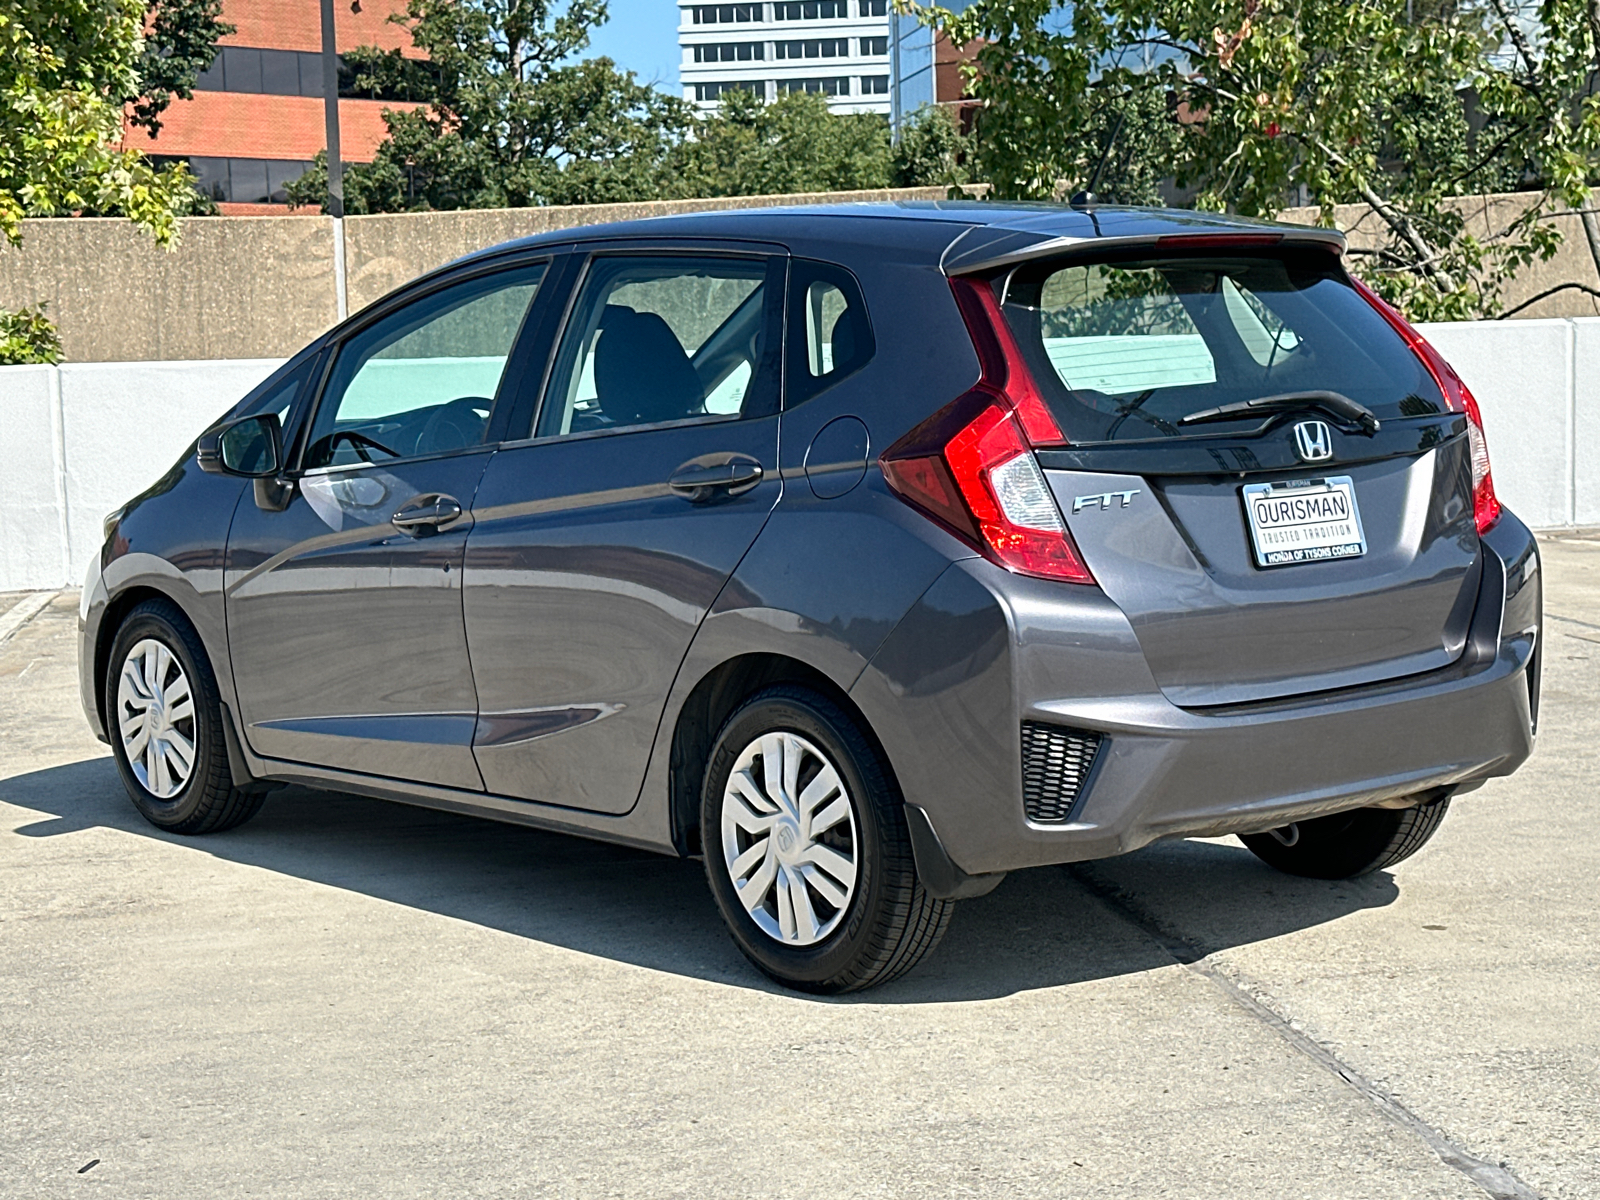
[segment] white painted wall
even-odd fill
[[[102,517],[164,475],[192,440],[282,363],[276,359],[0,367],[0,591],[80,585],[100,542]]]
[[[0,592],[79,585],[99,544],[101,517],[158,479],[199,432],[281,364],[278,359],[69,365],[57,367],[0,367]],[[1533,528],[1600,524],[1600,318],[1426,324],[1423,331],[1465,378],[1482,407],[1498,493]]]
[[[1586,376],[1600,381],[1600,318],[1425,324],[1418,328],[1456,369],[1478,400],[1483,417],[1497,495],[1527,524],[1537,529],[1600,522],[1600,488],[1585,509],[1575,505],[1573,422],[1576,380]],[[1587,402],[1592,422],[1600,422],[1600,384],[1591,382]],[[1580,340],[1587,351],[1585,362],[1575,353]]]

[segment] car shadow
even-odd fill
[[[18,828],[20,836],[46,838],[93,828],[111,829],[615,961],[741,988],[780,990],[746,963],[730,941],[705,885],[702,864],[537,830],[347,795],[291,787],[273,793],[256,819],[233,831],[197,838],[171,836],[151,826],[131,807],[109,756],[0,779],[0,800],[49,815]],[[1121,858],[1084,866],[1043,868],[1014,873],[991,895],[959,904],[941,947],[912,974],[887,986],[832,1002],[913,1003],[970,1001],[1152,970],[1175,961],[1162,943],[1099,897],[1124,890],[1138,892],[1141,908],[1186,913],[1185,924],[1215,931],[1204,953],[1259,942],[1394,902],[1399,891],[1385,873],[1336,884],[1286,877],[1268,869],[1239,845],[1181,841],[1162,843]]]

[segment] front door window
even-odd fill
[[[544,272],[544,264],[532,264],[455,284],[426,296],[355,334],[341,347],[319,409],[303,463],[306,469],[413,458],[465,449],[482,441],[491,409],[505,381],[507,362]]]

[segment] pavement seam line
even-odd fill
[[[1459,1172],[1494,1200],[1540,1200],[1539,1195],[1508,1169],[1477,1158],[1352,1067],[1319,1042],[1294,1027],[1283,1015],[1265,1003],[1237,978],[1219,966],[1202,946],[1163,927],[1132,895],[1097,874],[1087,862],[1067,866],[1067,871],[1111,911],[1139,929],[1187,970],[1211,982],[1238,1006],[1320,1067],[1329,1071],[1395,1124],[1421,1139],[1445,1165]]]
[[[59,592],[30,593],[0,616],[0,644],[4,644],[15,634],[48,606],[58,596]]]
[[[1580,626],[1591,629],[1600,630],[1600,625],[1589,622],[1567,617],[1557,613],[1547,611],[1544,615],[1548,618],[1559,621]]]

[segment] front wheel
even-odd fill
[[[786,685],[769,688],[746,701],[727,721],[713,746],[706,775],[701,814],[702,843],[710,888],[739,949],[757,968],[784,985],[815,993],[842,993],[886,982],[910,970],[936,946],[948,925],[953,903],[930,897],[917,878],[901,796],[881,758],[852,718],[838,704],[809,689]]]
[[[1414,854],[1434,835],[1449,809],[1449,794],[1404,809],[1364,808],[1300,822],[1271,831],[1240,836],[1246,847],[1266,864],[1291,875],[1332,880],[1352,878],[1392,866]]]
[[[133,804],[148,821],[167,831],[184,834],[216,832],[244,823],[260,809],[264,793],[237,788],[229,768],[217,682],[199,637],[181,611],[169,601],[152,599],[135,607],[115,635],[105,685],[105,712],[117,765]]]

